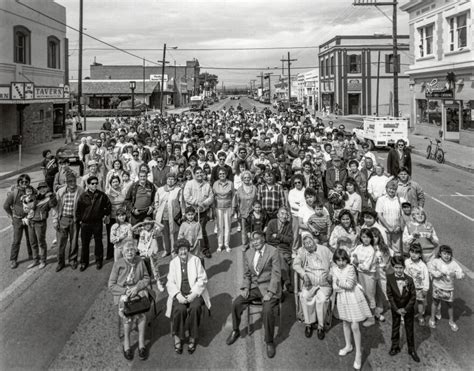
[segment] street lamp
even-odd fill
[[[134,91],[136,87],[136,81],[130,81],[129,84],[129,86],[132,92],[132,111],[134,108]]]

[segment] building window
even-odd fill
[[[335,69],[334,60],[334,56],[331,56],[330,61],[330,71],[331,75],[334,75],[334,67]]]
[[[449,32],[449,51],[453,51],[467,46],[467,13],[460,15],[454,17],[448,18]]]
[[[23,26],[15,26],[13,34],[14,34],[14,63],[29,64],[31,63],[30,56],[30,36],[31,32]]]
[[[462,121],[462,129],[465,130],[474,130],[474,117],[473,113],[474,109],[474,100],[470,100],[472,101],[465,101],[463,102]]]
[[[392,54],[389,54],[385,55],[385,72],[388,73],[393,73],[394,71],[394,55]],[[399,55],[397,55],[396,68],[397,68],[396,72],[400,72],[400,64]]]
[[[48,57],[47,64],[48,68],[60,69],[60,43],[59,39],[54,36],[49,36],[47,40],[47,59]]]
[[[417,99],[417,123],[429,124],[439,126],[441,126],[442,121],[441,102],[442,101],[436,100]]]
[[[325,74],[327,77],[330,73],[330,68],[329,64],[330,62],[328,58],[326,58],[325,61],[326,67]]]
[[[425,26],[418,29],[419,37],[420,41],[419,50],[419,56],[422,57],[429,56],[433,54],[433,32],[434,26],[435,25],[432,24]]]
[[[360,73],[361,71],[361,56],[359,55],[353,54],[348,56],[349,60],[349,73]]]
[[[324,75],[324,71],[325,73],[324,68],[324,61],[323,58],[320,62],[320,72],[323,77]]]

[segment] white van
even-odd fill
[[[403,139],[407,145],[409,144],[408,137],[408,119],[392,117],[365,117],[363,124],[359,127],[352,130],[359,142],[367,142],[370,149],[377,148],[382,148],[396,143],[399,139]]]

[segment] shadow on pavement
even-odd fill
[[[199,340],[199,345],[203,347],[208,347],[212,341],[222,330],[231,311],[232,305],[232,297],[227,293],[221,293],[211,298],[211,312],[208,316],[208,311],[204,307],[203,314],[203,319],[200,326],[200,333],[201,337]]]
[[[229,271],[230,268],[233,263],[230,259],[225,259],[219,263],[214,265],[206,269],[207,276],[208,280],[215,275]]]

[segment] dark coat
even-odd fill
[[[400,170],[402,166],[400,160],[398,153],[396,149],[392,148],[389,152],[387,158],[387,167],[386,171],[392,176],[397,177]],[[412,172],[411,153],[409,149],[405,148],[403,151],[402,162],[404,167],[406,167],[410,176]]]
[[[407,312],[413,312],[416,301],[416,292],[413,279],[404,273],[404,277],[406,284],[401,294],[400,293],[394,273],[387,275],[387,282],[386,286],[387,290],[387,296],[392,310],[395,311],[399,309],[404,308]]]

